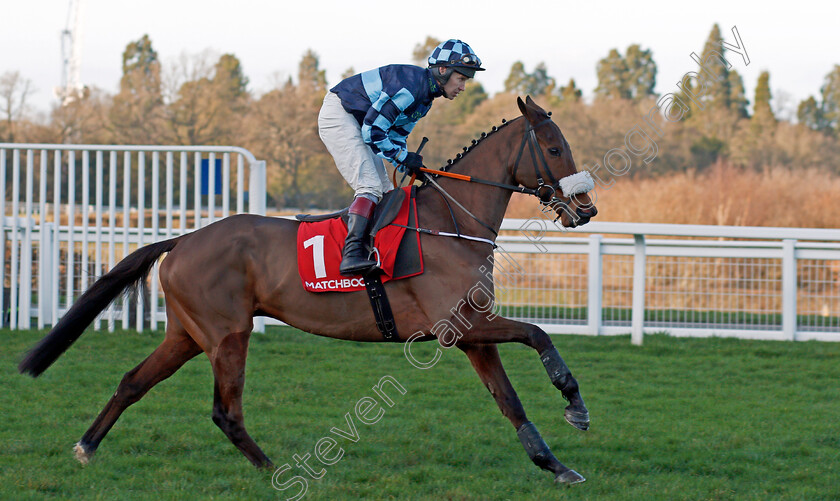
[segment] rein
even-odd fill
[[[537,189],[532,189],[521,186],[516,186],[477,178],[467,175],[453,173],[445,171],[430,169],[424,167],[419,169],[421,172],[464,181],[487,185],[505,189],[525,194],[537,196]]]
[[[447,192],[432,178],[426,178],[433,186],[437,190],[468,215],[483,226],[494,234],[494,236],[498,236],[498,232],[488,224],[482,221]],[[454,214],[453,215],[453,220],[456,226],[456,230],[460,237],[460,232],[457,228],[457,222],[455,222]],[[450,212],[451,214],[451,207]]]

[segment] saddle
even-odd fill
[[[370,232],[370,236],[373,237],[382,228],[393,222],[399,212],[406,197],[406,192],[401,189],[394,189],[384,194],[383,198],[374,210]],[[299,221],[304,222],[317,222],[324,221],[336,218],[340,218],[346,222],[349,206],[331,213],[317,215],[307,214],[298,214],[294,217]]]

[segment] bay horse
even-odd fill
[[[18,365],[20,371],[37,377],[57,359],[119,294],[146,278],[152,266],[165,253],[159,272],[167,319],[164,341],[143,361],[124,376],[110,400],[74,448],[77,460],[86,464],[124,410],[202,351],[210,360],[215,380],[212,420],[249,461],[259,467],[272,467],[272,463],[245,430],[242,407],[246,354],[255,316],[269,316],[309,333],[339,339],[374,342],[382,341],[366,293],[312,293],[304,290],[297,270],[296,237],[299,221],[242,214],[226,218],[194,232],[139,248],[98,279]],[[492,293],[493,279],[485,266],[493,257],[493,243],[513,191],[530,193],[555,210],[565,228],[583,224],[598,213],[586,192],[593,186],[571,191],[562,183],[571,176],[589,176],[584,172],[578,173],[568,142],[547,113],[529,98],[516,100],[522,115],[495,128],[444,170],[460,179],[436,175],[439,181],[417,188],[418,218],[425,228],[476,237],[472,239],[420,234],[426,269],[422,275],[385,284],[399,332],[422,333],[422,341],[439,337],[432,327],[442,319],[468,326],[453,343],[464,352],[501,410],[510,421],[532,462],[555,475],[556,482],[571,484],[584,481],[584,477],[557,460],[527,416],[500,362],[497,343],[518,342],[537,350],[551,381],[569,403],[563,415],[576,429],[587,430],[590,418],[576,381],[546,332],[534,325],[486,315],[467,298],[469,288],[480,282]]]

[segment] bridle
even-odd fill
[[[537,188],[529,188],[519,185],[515,185],[486,180],[467,175],[452,173],[446,171],[421,168],[420,171],[429,175],[425,176],[425,182],[430,184],[447,199],[455,204],[463,211],[498,237],[498,232],[489,225],[479,219],[447,192],[435,181],[433,176],[439,176],[496,187],[537,197],[542,205],[551,207],[558,215],[555,221],[560,218],[560,210],[570,212],[568,202],[564,201],[557,196],[557,192],[563,193],[561,186],[562,179],[557,179],[552,174],[535,134],[535,129],[551,121],[550,116],[535,125],[529,123],[521,141],[511,175],[514,179],[527,144],[528,145],[538,184]],[[540,166],[544,170],[550,183],[546,183],[540,170]],[[578,175],[583,173],[577,173],[563,179]],[[452,214],[453,221],[455,221],[454,214]],[[412,182],[416,179],[412,176]],[[457,232],[457,222],[455,224]]]
[[[550,116],[535,125],[529,124],[523,136],[511,174],[514,179],[527,143],[538,184],[537,188],[533,189],[531,194],[537,197],[543,205],[548,205],[557,202],[562,204],[563,208],[568,208],[567,204],[556,197],[556,193],[560,188],[560,181],[556,179],[549,168],[545,157],[536,137],[535,129],[551,121]],[[544,170],[551,184],[546,184],[540,170],[540,166]]]

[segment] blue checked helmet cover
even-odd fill
[[[475,71],[485,71],[481,66],[481,61],[468,44],[456,39],[450,39],[438,45],[432,52],[428,59],[429,67],[437,67],[441,66],[450,67],[470,77],[474,75]]]

